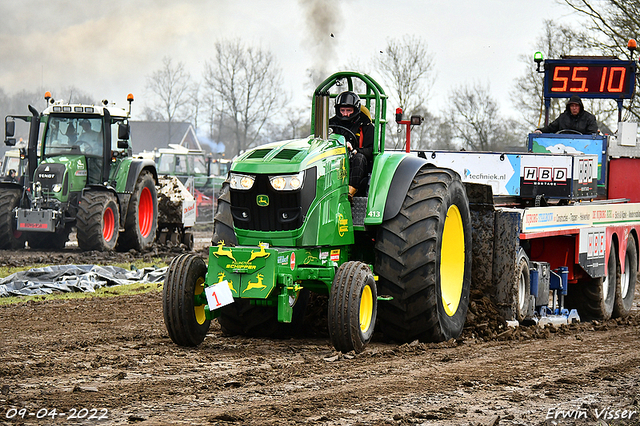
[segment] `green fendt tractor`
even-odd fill
[[[328,296],[328,329],[332,343],[339,352],[362,351],[372,336],[376,322],[384,335],[396,341],[441,341],[456,337],[461,333],[469,305],[471,257],[471,237],[469,203],[459,176],[449,169],[434,168],[423,158],[404,152],[384,152],[386,97],[382,88],[370,76],[342,71],[331,76],[315,90],[312,108],[312,137],[266,144],[244,153],[235,160],[222,190],[214,223],[214,233],[207,266],[203,259],[189,254],[180,255],[172,261],[165,282],[163,296],[164,319],[170,338],[180,346],[196,346],[203,341],[212,319],[217,318],[224,333],[257,336],[277,335],[292,331],[300,320],[310,291]],[[357,87],[365,87],[359,94],[375,127],[373,164],[367,193],[350,201],[348,196],[349,158],[345,137],[329,131],[329,103],[339,89],[352,90]]]
[[[7,116],[5,120],[5,145],[15,146],[16,119],[29,123],[29,137],[27,147],[22,154],[27,161],[27,171],[18,182],[0,182],[0,249],[23,248],[26,240],[31,248],[63,248],[75,226],[79,248],[85,250],[142,250],[152,245],[155,239],[158,217],[158,207],[156,186],[157,176],[155,164],[152,160],[133,159],[129,138],[129,116],[133,95],[128,95],[129,111],[109,105],[105,100],[101,106],[68,104],[53,101],[47,91],[47,108],[41,113],[29,105],[31,116]]]

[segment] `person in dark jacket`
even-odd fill
[[[337,95],[335,103],[335,115],[329,120],[329,124],[334,132],[345,137],[347,149],[350,153],[349,197],[352,198],[356,192],[366,190],[366,177],[373,165],[373,157],[374,127],[369,117],[361,111],[361,101],[358,95],[351,91],[346,91]]]
[[[536,129],[534,133],[556,133],[563,130],[572,130],[584,134],[591,134],[599,132],[595,116],[584,109],[582,101],[578,95],[573,95],[566,104],[566,108],[564,112],[558,116],[558,118],[546,126]]]

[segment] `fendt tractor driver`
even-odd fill
[[[577,132],[581,134],[588,134],[599,133],[596,117],[592,114],[585,110],[581,99],[578,95],[574,95],[567,101],[565,111],[558,116],[558,118],[546,126],[536,129],[533,133],[556,133],[565,130]]]
[[[361,101],[358,95],[351,91],[344,91],[337,96],[335,102],[335,115],[329,120],[329,124],[334,126],[334,132],[345,137],[350,155],[349,199],[351,199],[358,191],[365,191],[367,186],[366,177],[373,165],[373,150],[374,128],[370,118],[361,111]]]

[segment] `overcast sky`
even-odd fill
[[[273,53],[283,70],[283,76],[296,106],[308,109],[307,70],[322,64],[330,74],[348,63],[367,63],[384,48],[389,38],[400,38],[406,34],[422,37],[435,57],[436,81],[428,107],[437,114],[441,110],[451,89],[462,84],[488,83],[504,115],[515,116],[511,103],[514,78],[524,73],[526,65],[519,61],[520,54],[534,55],[534,41],[541,36],[544,19],[554,18],[565,24],[578,23],[579,17],[555,0],[402,0],[276,0],[110,0],[106,2],[94,0],[0,0],[0,87],[10,94],[22,90],[55,90],[72,85],[101,99],[106,98],[124,107],[127,93],[135,94],[134,112],[144,109],[146,77],[159,69],[165,56],[185,64],[193,77],[200,78],[206,61],[212,58],[214,41],[226,38],[240,38],[250,45],[259,45]],[[317,21],[324,20],[328,33],[313,31],[309,16]]]

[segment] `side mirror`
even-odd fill
[[[118,123],[118,138],[117,145],[119,149],[127,149],[129,146],[130,131],[130,127],[128,123],[120,122],[122,123]]]
[[[15,134],[15,121],[11,120],[12,121],[6,121],[5,124],[5,136],[6,138],[10,138],[14,136]]]
[[[118,126],[118,137],[119,141],[122,140],[128,140],[130,137],[130,127],[128,123],[119,123]]]
[[[15,132],[15,121],[11,120],[11,121],[6,120],[8,121],[5,121],[5,145],[10,146],[15,146],[16,144],[16,138],[14,138]]]

